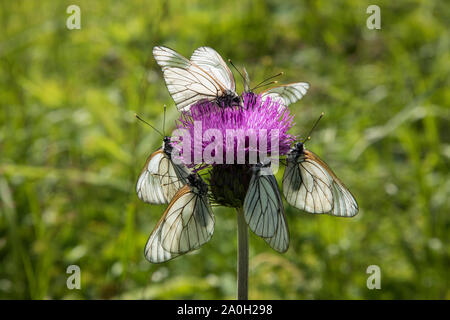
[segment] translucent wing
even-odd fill
[[[244,200],[244,214],[246,222],[252,231],[257,235],[264,238],[272,238],[276,236],[278,232],[283,232],[283,226],[280,226],[280,219],[284,219],[284,210],[277,182],[275,178],[272,174],[262,175],[260,170],[255,170],[252,176],[247,193]]]
[[[289,233],[285,214],[284,209],[278,214],[278,218],[277,229],[273,237],[269,238],[264,238],[265,241],[275,250],[282,253],[283,252],[287,251],[287,250],[289,246]],[[282,201],[280,196],[280,202]]]
[[[356,215],[359,209],[355,199],[351,193],[324,162],[320,158],[310,151],[304,150],[304,154],[297,159],[288,157],[287,164],[283,178],[283,193],[288,203],[297,208],[312,213],[328,213],[337,216],[345,216],[350,217]]]
[[[262,101],[264,101],[270,97],[272,101],[276,101],[283,105],[287,107],[289,105],[296,102],[302,98],[307,92],[309,88],[309,84],[304,82],[298,82],[300,83],[295,83],[283,85],[271,88],[262,92]]]
[[[168,68],[177,68],[188,69],[191,65],[190,61],[175,51],[169,48],[161,46],[155,46],[153,49],[153,53],[154,57],[157,62],[161,67],[163,71]]]
[[[169,205],[164,214],[149,237],[145,250],[145,255],[148,260],[153,263],[159,263],[167,261],[187,252],[197,249],[202,245],[210,240],[212,236],[214,228],[214,218],[212,210],[208,200],[207,195],[202,195],[194,188],[188,184],[178,191]]]
[[[234,92],[235,90],[235,81],[233,75],[231,71],[225,62],[219,54],[213,49],[209,47],[201,47],[196,49],[192,55],[190,60],[198,66],[210,74],[214,76],[217,81],[223,85],[223,87]]]
[[[184,111],[189,110],[190,105],[204,99],[211,101],[226,93],[227,89],[221,81],[212,74],[197,64],[190,61],[173,50],[165,47],[157,46],[153,48],[153,54],[155,59],[162,69],[164,78],[169,92],[174,100],[179,110]]]
[[[255,172],[252,177],[244,202],[244,213],[246,221],[251,229],[256,235],[267,238],[274,236],[278,223],[278,219],[277,215],[280,210],[280,204],[276,193],[278,189],[275,178],[271,175],[261,175],[257,172]]]
[[[271,174],[265,175],[261,175],[259,169],[253,173],[246,196],[244,200],[244,214],[246,221],[253,232],[259,236],[263,237],[268,244],[274,249],[280,252],[286,251],[289,244],[289,234],[286,223],[283,204],[275,177]]]
[[[162,148],[152,154],[148,159],[138,179],[136,186],[136,191],[139,198],[143,201],[148,203],[159,204],[168,203],[173,198],[177,191],[183,187],[186,183],[186,179],[190,172],[183,166],[174,164]]]

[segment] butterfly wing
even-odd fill
[[[215,77],[220,84],[225,88],[231,91],[235,92],[236,89],[234,77],[231,71],[225,62],[219,54],[213,49],[209,47],[201,47],[196,49],[192,55],[190,60],[195,64]]]
[[[148,203],[159,204],[168,203],[162,189],[160,181],[160,177],[151,173],[153,171],[158,170],[160,162],[164,156],[164,153],[162,149],[160,149],[149,156],[139,177],[136,186],[136,191],[139,198],[143,201]]]
[[[277,86],[269,89],[262,92],[262,101],[264,101],[268,98],[271,98],[271,101],[275,101],[285,106],[286,107],[291,104],[296,102],[302,98],[307,92],[309,88],[309,84],[304,82],[298,82],[300,83],[295,83]]]
[[[164,78],[169,92],[177,105],[178,110],[185,111],[189,111],[190,105],[201,100],[213,100],[222,95],[226,92],[226,87],[212,74],[198,65],[190,61],[173,50],[166,47],[157,46],[153,48],[153,54],[155,59],[162,69]]]
[[[289,234],[285,218],[284,208],[275,177],[271,174],[265,175],[261,175],[259,171],[255,171],[252,176],[246,196],[244,200],[244,216],[251,230],[257,235],[263,237],[266,242],[274,249],[280,252],[286,251],[289,244]]]
[[[356,215],[359,209],[355,199],[350,192],[326,164],[316,155],[310,151],[304,149],[304,154],[296,160],[293,158],[288,158],[286,167],[283,178],[283,193],[288,203],[297,208],[312,213],[328,213],[337,216],[345,216],[350,217]]]
[[[210,240],[212,236],[214,228],[214,216],[208,199],[206,195],[201,195],[189,185],[186,185],[178,191],[171,202],[148,239],[145,250],[145,255],[148,260],[153,263],[159,263],[167,261],[187,252],[197,249],[202,245]]]
[[[148,159],[138,179],[136,186],[136,191],[139,198],[143,201],[148,203],[159,204],[168,203],[174,196],[186,183],[187,176],[189,175],[189,171],[183,166],[174,164],[164,151],[162,148],[152,154]]]
[[[283,207],[281,211],[278,215],[278,219],[277,228],[273,237],[263,239],[275,250],[282,253],[288,250],[289,244],[289,232],[287,224],[284,209]],[[280,195],[280,202],[282,201]]]

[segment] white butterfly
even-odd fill
[[[288,203],[297,208],[312,213],[326,213],[337,216],[351,217],[356,215],[359,209],[356,201],[351,193],[326,164],[316,155],[310,151],[304,149],[304,143],[298,142],[287,156],[287,164],[283,178],[283,193]]]
[[[164,262],[196,249],[211,239],[214,229],[214,216],[208,198],[208,185],[196,174],[192,174],[187,177],[188,183],[176,193],[163,215],[152,232],[147,242],[145,249],[145,256],[151,263],[159,263]]]
[[[307,92],[310,87],[308,83],[302,82],[297,82],[299,83],[294,83],[273,87],[262,92],[262,99],[263,103],[267,98],[270,98],[272,102],[277,102],[286,107],[291,104],[296,102],[302,98]]]
[[[176,193],[180,189],[187,183],[187,178],[191,172],[184,166],[173,162],[171,156],[173,147],[170,144],[170,137],[165,136],[163,140],[163,144],[161,148],[156,151],[149,156],[143,169],[137,181],[136,190],[138,197],[143,201],[148,203],[159,204],[169,203]]]
[[[243,206],[245,219],[252,231],[257,235],[263,237],[266,242],[275,250],[279,252],[284,252],[288,249],[289,243],[289,234],[283,205],[277,182],[271,171],[267,172],[270,168],[270,162],[256,164],[252,169],[253,172]]]
[[[235,81],[231,71],[218,53],[214,49],[207,47],[201,47],[195,50],[190,61],[175,51],[169,48],[161,46],[154,46],[153,53],[155,59],[162,69],[164,78],[169,92],[177,105],[178,110],[183,111],[188,111],[191,105],[202,100],[215,101],[220,105],[238,105],[241,101],[235,90]]]
[[[302,98],[307,92],[310,87],[308,83],[304,82],[300,82],[296,83],[292,83],[283,85],[276,86],[268,89],[261,92],[262,100],[263,104],[269,97],[272,102],[278,102],[281,108],[287,107],[291,104],[296,102]],[[245,92],[251,92],[256,89],[265,86],[269,85],[277,82],[275,81],[269,82],[270,80],[283,74],[282,72],[268,78],[261,82],[252,89],[250,89],[250,81],[249,76],[245,68],[243,68],[243,74],[240,73],[243,79]]]

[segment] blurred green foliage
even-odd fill
[[[153,45],[166,45],[189,57],[195,48],[207,44],[240,66],[245,65],[254,82],[284,70],[283,82],[306,81],[312,85],[308,94],[290,109],[296,114],[295,134],[304,134],[323,110],[326,115],[307,146],[325,159],[354,193],[360,205],[360,213],[352,220],[307,214],[286,206],[291,237],[290,249],[284,254],[275,253],[259,237],[250,236],[250,299],[414,299],[449,298],[449,200],[450,188],[449,169],[450,147],[449,139],[450,97],[449,3],[445,1],[376,1],[381,8],[381,30],[366,29],[367,7],[374,1],[180,1],[38,1],[0,1],[0,298],[64,299],[121,298],[150,299],[199,298],[233,299],[236,291],[236,221],[234,211],[216,207],[216,229],[212,240],[198,251],[157,266],[145,261],[143,251],[146,239],[166,207],[144,205],[137,198],[133,187],[147,156],[159,146],[162,138],[135,120],[134,111],[161,127],[163,104],[169,105],[167,127],[173,127],[177,112],[163,82],[162,74],[151,55]],[[81,266],[81,290],[66,289],[66,268],[73,263]],[[66,7],[74,3],[81,7],[81,30],[66,29]],[[368,290],[366,268],[373,264],[381,266],[381,290]]]

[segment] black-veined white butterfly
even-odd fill
[[[145,256],[151,263],[159,263],[164,262],[198,248],[211,239],[214,229],[214,217],[208,197],[208,185],[196,174],[190,174],[187,178],[188,183],[178,191],[175,195],[151,234],[147,242],[145,249]]]
[[[359,210],[357,202],[351,193],[328,166],[328,165],[312,152],[305,149],[303,142],[297,142],[287,156],[287,161],[283,179],[283,193],[288,203],[297,208],[312,213],[326,213],[337,216],[350,217],[355,216]]]
[[[178,190],[187,183],[187,178],[190,172],[183,164],[177,164],[172,161],[172,152],[173,148],[170,142],[170,137],[166,136],[150,124],[136,115],[137,118],[151,127],[161,135],[163,136],[163,143],[161,148],[151,154],[148,158],[139,176],[136,186],[136,191],[139,198],[143,201],[148,203],[159,204],[169,203]],[[165,107],[164,109],[164,119],[165,117]]]
[[[293,83],[272,87],[261,92],[262,98],[262,102],[270,98],[272,102],[277,102],[285,107],[300,100],[307,92],[310,87],[308,83],[304,82],[296,82],[298,83]],[[250,81],[249,76],[245,68],[243,68],[243,74],[232,64],[235,69],[236,69],[243,79],[244,83],[244,90],[247,92],[252,92],[258,88],[270,85],[278,81],[269,81],[283,74],[282,72],[268,78],[258,84],[254,88],[250,89]]]
[[[139,177],[136,186],[136,191],[139,198],[143,201],[148,203],[159,204],[169,203],[179,189],[183,187],[187,182],[187,178],[190,172],[184,165],[174,163],[171,158],[172,148],[173,148],[170,144],[170,137],[166,136],[164,139],[162,147],[149,156]]]
[[[207,47],[201,47],[195,50],[190,61],[175,51],[169,48],[161,46],[154,46],[153,53],[155,59],[162,69],[164,78],[169,92],[174,100],[179,111],[188,111],[191,105],[202,100],[215,101],[220,105],[239,105],[240,99],[235,90],[235,81],[231,71],[218,53],[214,49]]]
[[[289,243],[289,233],[282,200],[279,190],[277,182],[270,169],[270,161],[257,164],[251,168],[253,171],[248,190],[245,197],[243,206],[245,219],[250,228],[256,235],[260,236],[275,250],[279,252],[284,252],[288,249]]]

